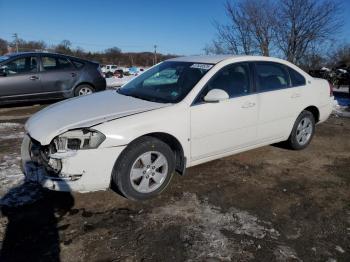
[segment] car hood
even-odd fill
[[[114,90],[109,90],[81,97],[78,97],[63,101],[49,106],[30,117],[25,126],[26,132],[34,139],[38,141],[43,145],[46,145],[50,143],[54,137],[68,130],[78,128],[89,127],[111,120],[164,107],[170,105],[167,104],[151,102],[119,94]]]

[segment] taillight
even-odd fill
[[[334,86],[333,85],[330,81],[328,81],[330,90],[330,97],[334,96],[333,95],[333,90]]]

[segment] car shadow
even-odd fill
[[[74,206],[74,197],[69,193],[48,191],[37,184],[32,182],[24,182],[23,184],[10,190],[0,201],[1,212],[3,216],[7,217],[8,221],[0,253],[0,261],[6,262],[9,261],[60,261],[60,244],[58,223],[62,217]]]

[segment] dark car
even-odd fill
[[[42,100],[67,98],[75,96],[85,95],[106,89],[106,81],[102,74],[98,63],[85,60],[74,57],[51,53],[39,52],[27,52],[23,53],[16,53],[0,56],[0,104],[4,104],[34,100]]]

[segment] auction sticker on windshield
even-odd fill
[[[211,69],[213,66],[214,65],[208,64],[194,64],[190,67],[193,68],[207,70]]]

